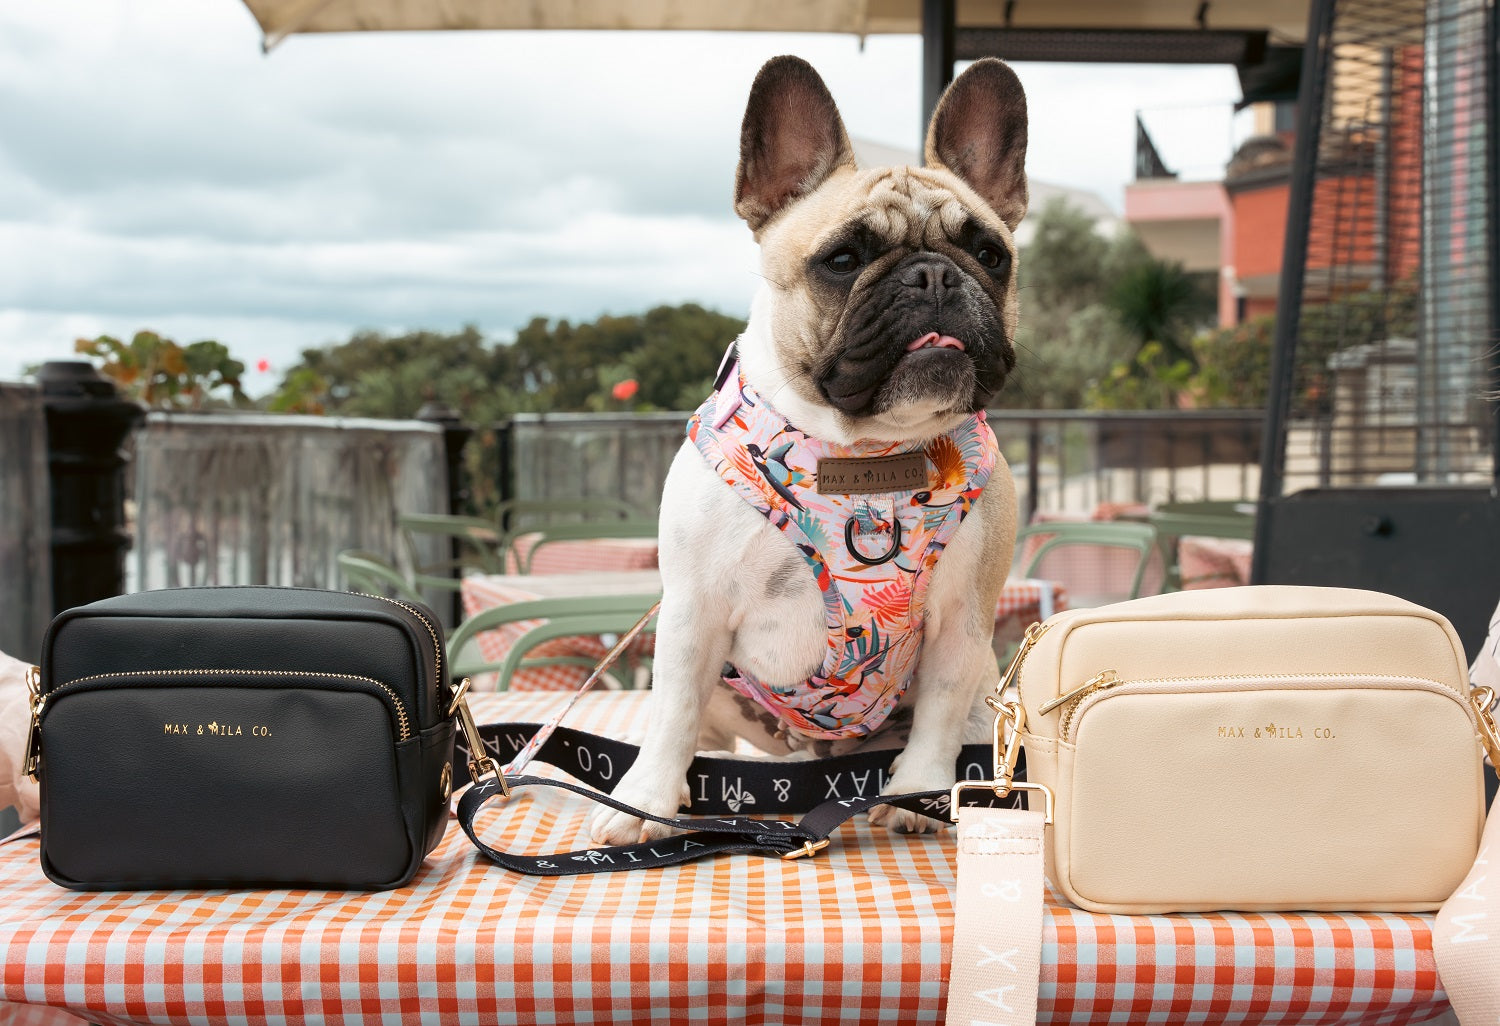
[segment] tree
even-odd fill
[[[1217,408],[1264,408],[1269,400],[1270,366],[1274,335],[1274,316],[1262,315],[1232,327],[1201,333],[1193,339],[1192,345],[1199,368],[1186,387],[1197,406]]]
[[[711,389],[713,374],[727,345],[744,330],[745,322],[692,304],[656,307],[640,315],[606,316],[585,324],[535,318],[519,332],[515,343],[516,365],[529,410],[620,410],[622,401],[613,397],[612,388],[622,380],[637,380],[639,388],[629,402],[635,410],[695,408]]]
[[[453,334],[418,330],[394,336],[374,331],[362,331],[338,346],[304,350],[301,362],[288,370],[280,387],[267,404],[272,411],[315,413],[402,419],[412,417],[425,402],[435,399],[452,407],[471,423],[487,422],[508,416],[520,407],[513,354],[507,346],[490,344],[474,325]]]
[[[1169,360],[1196,363],[1193,352],[1187,343],[1192,331],[1205,317],[1205,302],[1199,285],[1180,262],[1158,260],[1146,255],[1122,268],[1109,287],[1108,302],[1122,324],[1143,346],[1152,341],[1159,343]]]
[[[217,341],[203,340],[183,346],[155,332],[142,330],[136,333],[128,344],[108,335],[75,341],[75,351],[95,359],[100,373],[114,382],[123,395],[159,409],[200,409],[206,406],[246,405],[250,402],[240,387],[245,365],[231,356],[227,347]],[[222,389],[228,389],[228,397],[212,395]]]
[[[1020,312],[1015,341],[1017,368],[995,401],[1000,407],[1050,409],[1082,407],[1089,392],[1121,361],[1131,359],[1139,347],[1106,303],[1111,279],[1145,252],[1133,235],[1123,232],[1112,239],[1098,234],[1093,218],[1059,198],[1046,203],[1036,216],[1034,235],[1020,258]]]

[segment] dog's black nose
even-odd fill
[[[902,285],[929,293],[936,297],[959,285],[959,269],[948,259],[932,254],[918,254],[907,259],[898,272],[898,279]]]

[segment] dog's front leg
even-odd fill
[[[705,625],[725,622],[722,618],[704,614],[716,604],[713,596],[696,594],[688,589],[669,589],[664,593],[659,618],[648,726],[638,757],[612,794],[619,800],[655,815],[671,817],[688,801],[687,770],[695,754],[704,711],[729,651],[729,632],[723,628],[708,630]],[[670,828],[607,808],[599,811],[592,820],[590,834],[597,844],[623,844],[662,838]]]
[[[968,519],[960,527],[937,569],[928,591],[924,642],[913,687],[914,716],[907,746],[895,762],[883,793],[892,794],[949,788],[954,783],[957,758],[972,722],[975,704],[998,677],[999,670],[992,646],[995,612],[1010,561],[1015,532],[1013,483],[1002,461]],[[883,805],[870,813],[871,823],[883,824],[900,833],[939,830],[944,823],[912,812]]]

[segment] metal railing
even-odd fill
[[[1103,503],[1154,503],[1170,501],[1253,499],[1257,495],[1263,415],[1259,410],[1157,411],[993,411],[987,414],[1016,480],[1021,509],[1028,518],[1037,510],[1088,512]],[[622,499],[645,513],[657,511],[668,467],[683,442],[687,413],[641,414],[522,414],[496,426],[500,497],[544,500],[601,498]]]

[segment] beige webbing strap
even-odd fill
[[[947,1026],[1031,1026],[1035,1023],[1043,919],[1045,818],[1042,811],[964,807],[957,812],[958,842],[956,912],[946,1019]]]
[[[1500,1022],[1500,799],[1490,811],[1474,867],[1455,893],[1442,906],[1433,925],[1432,942],[1440,979],[1461,1026],[1488,1026]]]

